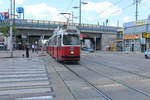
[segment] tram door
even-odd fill
[[[57,37],[59,38],[57,39],[58,41],[57,51],[57,55],[58,61],[61,55],[61,35]]]

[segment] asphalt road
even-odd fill
[[[56,60],[49,56],[45,56],[41,57],[37,56],[34,54],[32,58],[21,58],[22,51],[17,58],[4,58],[0,59],[0,100],[150,100],[150,59],[145,59],[143,53],[130,53],[108,52],[93,52],[95,53],[83,52],[81,54],[81,61],[77,64],[70,63],[66,63],[62,64],[57,62]]]
[[[61,66],[60,68],[64,67],[69,70],[60,70],[58,71],[59,73],[62,77],[69,88],[71,92],[77,100],[150,100],[150,59],[145,59],[142,53],[121,53],[113,52],[115,53],[98,52],[94,53],[82,52],[81,56],[81,60],[79,64],[62,64],[64,65],[59,64],[56,66]]]

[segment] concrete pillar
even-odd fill
[[[106,51],[106,49],[110,46],[112,42],[114,42],[115,39],[116,41],[116,35],[114,34],[103,33],[102,35],[101,42],[101,50]]]
[[[96,38],[96,50],[101,50],[101,38]]]

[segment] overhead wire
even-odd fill
[[[120,0],[114,3],[114,5],[111,5],[107,7],[107,8],[96,15],[92,17],[96,17],[101,14],[102,14],[106,11],[114,6],[118,5],[119,3],[123,1],[124,0]]]
[[[121,9],[124,10],[125,10],[133,6],[135,4],[133,3]],[[119,10],[115,11],[109,14],[114,14],[120,11],[117,11]]]
[[[133,6],[134,4],[133,2],[132,4],[125,6],[127,7],[122,8],[122,10],[125,10]],[[120,11],[121,10],[116,10],[118,11],[115,11],[109,14],[111,14],[111,15],[116,13]],[[99,17],[100,14],[103,14],[101,13],[100,12],[97,16],[94,17]],[[121,0],[117,1],[120,3],[115,3],[117,4],[121,3],[119,1],[123,1]],[[93,20],[98,20],[96,18]],[[106,11],[109,9],[105,10]],[[111,8],[110,6],[109,8]]]

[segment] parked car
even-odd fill
[[[149,49],[145,51],[144,54],[146,59],[150,58],[150,49]]]
[[[0,48],[5,48],[5,44],[2,42],[0,42]]]
[[[92,48],[87,48],[85,47],[81,49],[84,51],[94,52],[94,49]]]

